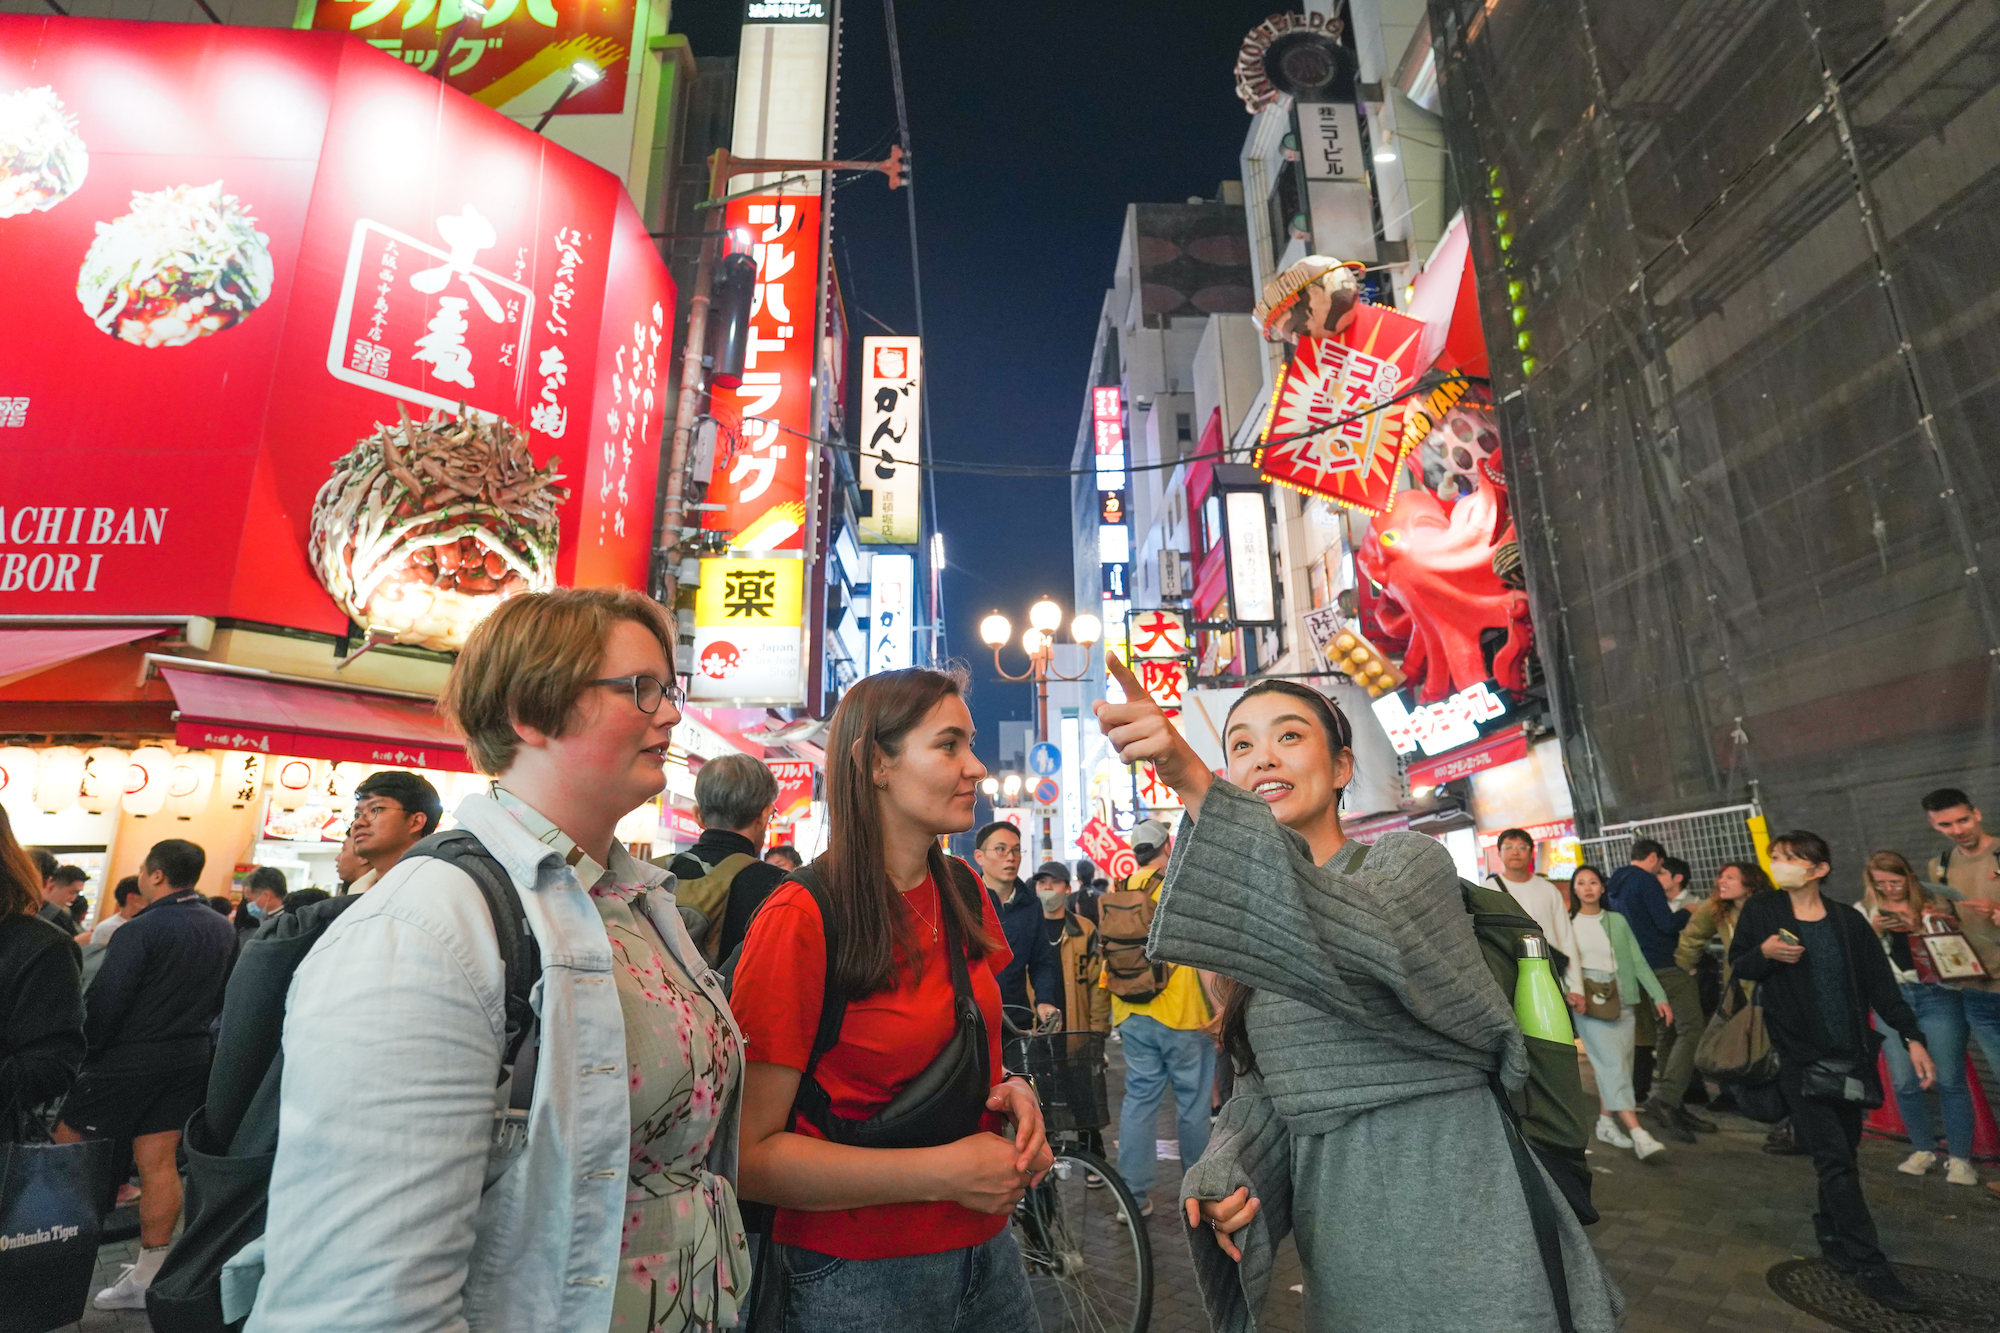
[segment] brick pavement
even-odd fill
[[[1763,1126],[1722,1115],[1723,1131],[1691,1147],[1673,1146],[1651,1166],[1599,1143],[1591,1145],[1601,1223],[1589,1229],[1594,1245],[1628,1297],[1624,1333],[1826,1333],[1830,1326],[1779,1301],[1765,1285],[1764,1272],[1784,1258],[1816,1254],[1810,1220],[1815,1190],[1812,1170],[1804,1158],[1774,1158],[1761,1153]],[[2000,1280],[2000,1200],[1984,1190],[1945,1185],[1940,1173],[1917,1179],[1894,1172],[1908,1145],[1869,1139],[1861,1150],[1864,1182],[1885,1247],[1892,1259]],[[1167,1202],[1177,1196],[1178,1163],[1162,1161],[1154,1184],[1155,1212],[1149,1223],[1155,1259],[1156,1295],[1150,1333],[1207,1333],[1194,1288],[1182,1228]],[[1305,1326],[1296,1253],[1288,1240],[1282,1248],[1273,1297],[1260,1326],[1265,1333],[1303,1333]],[[88,1333],[146,1333],[144,1314],[90,1312],[77,1328]],[[98,1286],[114,1282],[137,1242],[106,1246],[100,1254]],[[1112,1044],[1111,1094],[1114,1118],[1122,1089],[1122,1054]],[[1172,1139],[1175,1133],[1169,1102],[1160,1117],[1157,1138]],[[1987,1165],[1981,1174],[2000,1179],[2000,1167]]]

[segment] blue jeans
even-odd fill
[[[1119,1027],[1126,1064],[1117,1170],[1136,1197],[1145,1202],[1156,1168],[1156,1126],[1158,1107],[1170,1083],[1176,1104],[1179,1147],[1183,1169],[1192,1167],[1206,1149],[1210,1132],[1210,1104],[1216,1054],[1212,1040],[1202,1031],[1173,1029],[1144,1014],[1132,1014]]]
[[[930,1254],[874,1260],[848,1260],[792,1246],[783,1246],[790,1275],[782,1328],[788,1333],[877,1333],[889,1327],[938,1333],[1038,1333],[1040,1324],[1012,1226],[982,1245]]]
[[[1974,1134],[1973,1102],[1966,1078],[1968,1039],[1976,1034],[1990,1064],[2000,1067],[2000,995],[1931,984],[1903,984],[1900,991],[1917,1016],[1937,1071],[1936,1087],[1943,1120],[1943,1135],[1950,1157],[1970,1158]],[[1883,1048],[1890,1071],[1897,1104],[1914,1148],[1933,1151],[1939,1138],[1938,1127],[1900,1039],[1877,1019],[1878,1029],[1889,1035]]]

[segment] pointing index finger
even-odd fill
[[[1116,652],[1107,649],[1104,655],[1107,670],[1124,691],[1129,702],[1136,702],[1150,697],[1147,692]]]

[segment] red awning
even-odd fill
[[[327,686],[307,685],[244,676],[162,667],[161,672],[178,703],[176,741],[188,747],[251,750],[261,753],[464,772],[473,770],[462,743],[430,703]]]
[[[1524,758],[1529,753],[1524,728],[1517,725],[1479,741],[1439,756],[1412,763],[1408,766],[1407,779],[1412,786],[1435,786]]]
[[[0,687],[105,649],[165,632],[170,627],[163,625],[118,625],[78,628],[22,629],[0,630]]]

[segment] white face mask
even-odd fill
[[[1783,890],[1801,887],[1811,879],[1810,867],[1794,861],[1773,860],[1771,864],[1771,877],[1775,885]]]
[[[1053,912],[1065,907],[1069,894],[1069,889],[1061,887],[1047,889],[1037,888],[1036,892],[1045,912]]]

